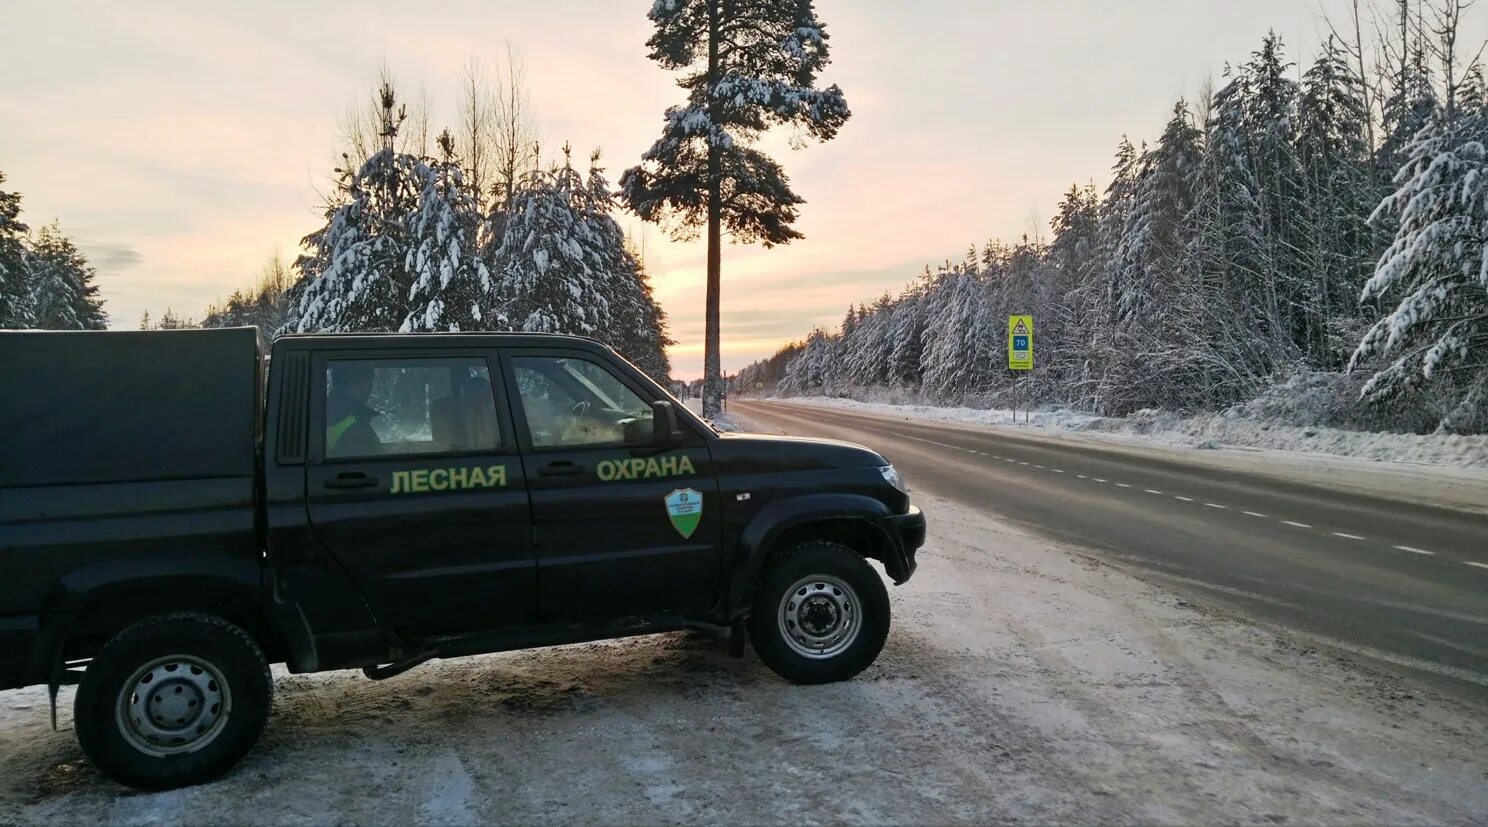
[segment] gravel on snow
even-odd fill
[[[438,662],[375,684],[349,672],[302,676],[277,673],[275,708],[264,739],[237,768],[216,783],[156,795],[128,791],[102,778],[84,759],[69,730],[72,690],[63,690],[63,732],[49,730],[44,689],[0,693],[0,823],[473,823],[1050,822],[1197,822],[1469,823],[1488,813],[1488,715],[1483,702],[1356,665],[1195,605],[1115,569],[945,501],[927,499],[930,539],[915,579],[891,591],[895,623],[881,659],[856,680],[821,687],[794,687],[775,677],[751,653],[737,661],[704,637],[676,634]]]

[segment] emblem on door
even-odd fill
[[[669,520],[682,538],[689,539],[698,527],[702,514],[702,495],[697,490],[689,489],[675,489],[663,499]]]

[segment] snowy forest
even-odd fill
[[[303,254],[290,266],[276,256],[265,265],[254,286],[208,308],[200,322],[181,318],[169,309],[158,319],[142,318],[141,328],[212,327],[255,324],[266,339],[286,333],[337,332],[535,331],[584,335],[606,341],[652,377],[668,380],[666,315],[655,300],[642,262],[613,215],[617,205],[596,150],[581,173],[565,144],[559,161],[544,165],[520,83],[520,66],[511,62],[497,85],[473,69],[467,73],[458,126],[430,137],[425,106],[416,106],[412,116],[385,75],[370,105],[352,112],[342,125],[345,149],[326,200],[323,225],[302,239]]]
[[[1197,102],[1179,100],[1153,143],[1118,142],[1108,186],[1073,185],[1062,195],[1047,240],[1040,234],[968,248],[964,258],[927,268],[903,290],[850,308],[837,331],[819,330],[733,376],[735,392],[853,396],[989,406],[1008,405],[1016,377],[1006,369],[1006,317],[1029,312],[1036,317],[1037,366],[1017,389],[1022,400],[1116,416],[1153,408],[1189,412],[1223,409],[1285,388],[1323,398],[1322,424],[1375,429],[1481,431],[1488,426],[1488,105],[1480,49],[1455,42],[1463,3],[1444,0],[1428,5],[1400,1],[1381,11],[1378,42],[1365,43],[1358,19],[1327,40],[1305,68],[1294,65],[1274,33]]]
[[[22,195],[4,190],[5,176],[0,171],[0,329],[30,328],[64,330],[101,330],[107,326],[107,317],[95,283],[95,272],[81,252],[55,221],[34,231],[21,220]]]

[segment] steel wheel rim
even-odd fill
[[[132,747],[148,755],[159,757],[194,752],[207,746],[219,737],[231,712],[230,690],[219,669],[208,661],[190,655],[170,655],[150,661],[136,670],[121,688],[116,704],[116,721],[119,732]]]
[[[851,646],[859,634],[862,624],[861,602],[853,589],[840,579],[830,575],[814,575],[800,579],[786,591],[781,600],[777,614],[777,622],[781,636],[793,652],[810,659],[823,660],[835,657]]]

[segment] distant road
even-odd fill
[[[1089,444],[824,408],[731,399],[729,410],[785,434],[853,440],[881,451],[902,471],[910,486],[981,509],[1055,539],[1075,545],[1268,623],[1292,629],[1327,645],[1447,679],[1488,693],[1488,517],[1334,490],[1273,476],[1211,468],[1130,450],[1106,450]]]

